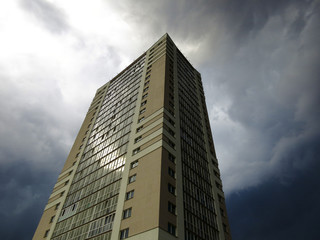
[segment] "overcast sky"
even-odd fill
[[[122,0],[114,1],[90,0],[13,0],[0,2],[0,235],[3,240],[31,239],[46,203],[97,88],[108,81],[139,56],[167,32],[181,51],[202,75],[212,130],[226,194],[229,219],[234,240],[319,239],[320,191],[320,34],[320,2],[315,0],[270,0],[266,1],[244,0],[182,0],[136,1]]]

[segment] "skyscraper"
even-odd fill
[[[132,240],[168,240],[175,239],[188,240],[231,239],[218,165],[211,133],[202,84],[200,75],[179,51],[166,33],[160,40],[114,78],[98,89],[47,204],[33,239],[76,240],[84,239],[107,240],[127,239]]]

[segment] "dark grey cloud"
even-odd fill
[[[64,33],[70,29],[70,27],[68,23],[66,14],[63,11],[63,10],[59,8],[55,5],[47,1],[43,0],[30,0],[32,1],[24,0],[20,0],[20,6],[33,16],[34,16],[36,20],[38,20],[40,24],[41,24],[48,30],[53,33],[58,34]]]
[[[2,74],[2,88],[1,92],[2,98],[7,100],[0,102],[0,132],[1,136],[0,143],[0,163],[3,164],[20,160],[22,158],[27,159],[28,162],[33,164],[35,168],[52,168],[52,170],[60,170],[55,159],[61,158],[59,164],[61,166],[72,142],[71,138],[73,138],[77,130],[70,131],[68,127],[78,120],[73,120],[69,122],[68,117],[69,113],[61,96],[61,92],[57,86],[49,84],[55,81],[45,81],[51,76],[31,73],[20,77],[24,79],[15,79],[13,76]]]
[[[144,1],[105,1],[105,7],[112,8],[116,16],[125,22],[135,35],[143,43],[152,43],[167,31],[179,48],[202,74],[217,152],[220,163],[227,201],[233,239],[315,239],[319,234],[315,225],[319,211],[319,194],[314,190],[319,188],[318,168],[320,130],[319,89],[320,36],[319,1],[291,1],[287,0],[273,1],[234,0],[194,1]],[[0,204],[1,224],[0,232],[4,239],[31,239],[53,185],[69,150],[85,113],[90,96],[79,98],[78,107],[65,100],[61,90],[69,84],[58,84],[60,76],[76,77],[79,87],[73,91],[81,91],[81,86],[93,85],[93,79],[98,78],[102,85],[104,71],[109,77],[126,53],[112,46],[101,47],[99,34],[87,42],[86,33],[72,33],[79,42],[73,46],[79,53],[83,47],[90,52],[103,52],[98,59],[79,54],[77,58],[87,58],[88,64],[80,70],[80,75],[62,75],[57,71],[48,70],[41,64],[32,64],[32,71],[17,76],[13,73],[4,71],[0,63],[1,84],[0,119],[0,192],[2,196]],[[20,5],[50,32],[61,34],[69,30],[68,16],[53,3],[39,0],[21,1]],[[19,61],[14,68],[19,72]],[[145,50],[147,45],[136,47]],[[25,62],[35,61],[28,57]],[[9,215],[8,208],[13,210]],[[102,62],[107,63],[105,69]]]
[[[318,217],[320,213],[320,207],[318,203],[320,200],[320,192],[317,190],[320,188],[319,173],[320,166],[319,161],[313,161],[309,168],[304,171],[295,171],[296,176],[290,184],[282,184],[279,179],[275,178],[270,179],[258,187],[245,190],[230,194],[227,200],[228,213],[230,222],[233,239],[242,240],[253,240],[258,239],[265,240],[292,239],[290,240],[307,239],[316,240],[320,233],[319,228],[317,228]],[[313,157],[319,159],[319,141],[316,146],[315,143],[312,147],[316,153]]]
[[[65,56],[69,61],[65,69],[62,63],[63,59],[58,58],[49,46],[49,53],[38,54],[38,52],[20,53],[0,62],[0,77],[1,81],[0,96],[0,190],[1,197],[0,202],[0,231],[1,239],[9,240],[20,239],[31,239],[34,233],[50,193],[70,149],[96,89],[106,81],[105,65],[111,68],[119,62],[119,58],[110,60],[111,47],[98,49],[105,54],[90,56],[90,61],[83,66],[78,60],[79,56],[84,57],[87,51],[93,50],[97,51],[97,45],[82,45],[82,50],[78,45],[69,47],[76,47],[77,59],[68,51],[64,52]],[[58,47],[53,46],[58,51],[62,50]],[[76,98],[76,105],[72,98]],[[73,68],[79,68],[75,72]],[[45,54],[49,54],[48,59]]]
[[[320,20],[319,1],[247,1],[165,1],[157,2],[137,1],[133,4],[126,2],[117,3],[117,7],[123,12],[122,16],[136,26],[143,26],[155,39],[167,31],[181,50],[202,74],[213,131],[224,184],[226,190],[232,231],[235,239],[301,239],[309,228],[314,228],[306,234],[308,239],[316,239],[316,224],[319,211],[317,204],[319,198],[312,184],[320,182],[317,171],[320,167],[317,163],[319,156],[320,130],[319,126],[320,118],[319,64],[320,60]],[[301,206],[308,195],[308,207]],[[295,192],[304,187],[302,194]],[[125,11],[128,6],[133,11]],[[302,228],[297,226],[303,221]]]
[[[319,1],[307,1],[253,2],[249,4],[240,1],[242,6],[228,6],[229,13],[221,11],[219,16],[223,28],[231,32],[223,32],[226,44],[216,48],[217,52],[210,52],[207,59],[211,57],[213,61],[208,60],[202,75],[204,79],[208,102],[211,107],[211,117],[218,155],[222,148],[231,153],[223,155],[235,159],[228,163],[223,175],[224,184],[227,189],[228,212],[234,239],[317,239],[319,232],[315,224],[320,211],[318,206],[319,194],[316,190],[320,181],[318,174],[319,166],[318,162],[319,156],[320,130],[319,126],[320,116],[318,109],[320,102],[319,85],[320,73],[318,65],[320,58],[320,36],[317,30],[320,26]],[[217,108],[224,113],[232,124],[223,125],[224,119],[218,116]],[[220,158],[220,166],[229,159]],[[211,35],[209,42],[213,43],[215,36]],[[255,16],[260,16],[258,23]],[[231,145],[232,149],[227,148]]]
[[[217,92],[217,97],[209,99],[210,105],[215,105],[215,101],[219,103],[219,98],[227,98],[230,103],[226,112],[230,119],[243,127],[253,137],[250,141],[250,135],[244,135],[249,144],[239,152],[239,156],[250,158],[254,157],[256,162],[262,161],[262,172],[270,171],[270,174],[275,174],[275,169],[281,168],[282,160],[288,155],[294,156],[293,151],[302,143],[319,138],[319,130],[318,123],[320,119],[319,111],[315,110],[320,102],[318,81],[320,73],[317,63],[320,59],[320,54],[318,53],[320,38],[316,31],[319,27],[319,14],[316,5],[310,2],[304,14],[305,24],[293,36],[292,24],[301,19],[300,4],[295,5],[291,3],[281,12],[286,12],[288,20],[284,22],[279,14],[270,15],[268,21],[261,30],[255,32],[254,36],[247,34],[245,43],[242,39],[238,44],[233,40],[233,53],[224,54],[225,59],[213,66],[213,70],[207,70],[207,76],[214,76],[211,82],[206,83],[212,91]],[[247,153],[255,150],[265,144],[264,150],[252,156]],[[223,92],[219,93],[213,89],[214,87],[223,88]],[[287,175],[293,169],[286,169]],[[227,136],[218,136],[224,138]]]
[[[0,193],[1,197],[0,202],[0,216],[2,220],[0,226],[1,238],[5,240],[13,239],[26,240],[32,239],[35,230],[42,213],[44,206],[47,201],[56,179],[56,173],[49,170],[40,170],[29,164],[27,159],[19,159],[19,161],[15,161],[5,165],[1,164],[0,173]]]
[[[4,74],[2,70],[1,78],[2,80],[0,93],[2,100],[0,103],[0,136],[0,215],[1,221],[0,228],[1,238],[5,240],[22,239],[32,239],[35,230],[45,205],[52,190],[54,184],[66,158],[77,129],[74,129],[69,125],[78,124],[73,121],[63,121],[62,118],[71,118],[62,106],[63,102],[59,104],[56,97],[60,95],[59,90],[53,86],[45,85],[48,83],[39,78],[36,74],[26,75],[22,77],[31,79],[28,81],[18,81],[8,74]],[[42,91],[41,95],[36,92]]]
[[[320,74],[318,65],[320,57],[319,16],[319,1],[313,1],[234,1],[159,1],[155,2],[143,1],[123,1],[114,3],[116,9],[121,12],[123,18],[138,28],[145,28],[154,39],[166,32],[168,32],[181,50],[202,74],[218,154],[221,158],[222,171],[227,192],[260,184],[270,176],[292,175],[295,169],[281,167],[291,160],[291,165],[297,167],[307,167],[308,163],[298,165],[294,164],[294,149],[304,143],[318,139],[320,131],[318,125],[320,114],[316,109],[320,102],[318,81]],[[218,116],[222,111],[228,121]],[[230,144],[234,146],[232,152],[227,148]]]

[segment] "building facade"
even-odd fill
[[[200,74],[193,68],[166,33],[161,39],[113,79],[98,89],[43,213],[33,239],[74,240],[88,239],[101,240],[116,240],[120,239],[137,240],[169,240],[173,239],[190,240],[218,240],[231,239],[220,175],[212,137]]]

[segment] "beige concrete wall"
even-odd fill
[[[152,63],[152,68],[151,68],[149,88],[148,92],[147,103],[145,106],[146,107],[146,111],[144,114],[145,118],[149,116],[164,106],[164,101],[165,79],[165,62],[166,58],[164,54],[162,57],[161,57],[156,61]]]
[[[68,172],[66,172],[61,175],[60,173],[60,177],[59,175],[57,182],[61,182],[61,181],[66,178],[71,174]]]
[[[125,201],[123,209],[126,209],[132,207],[132,215],[130,218],[122,220],[121,225],[121,229],[130,228],[130,236],[150,230],[159,226],[160,197],[161,169],[161,164],[162,152],[161,148],[159,148],[147,154],[139,159],[139,163],[138,167],[130,170],[129,176],[133,174],[137,174],[136,181],[132,183],[127,185],[127,192],[133,190],[135,191],[134,196],[132,199]]]
[[[162,139],[162,135],[159,135],[155,137],[150,140],[144,144],[140,146],[141,151],[147,148],[157,142]]]
[[[52,192],[53,193],[63,188],[67,183],[68,182],[62,180],[66,178],[64,178],[59,180],[56,182],[60,184],[56,186],[55,186]]]
[[[163,114],[161,111],[161,113],[149,120],[144,120],[146,121],[142,124],[144,127],[145,128],[153,123],[158,120],[163,118]],[[151,115],[147,116],[150,117],[150,116]]]
[[[141,83],[144,90],[147,86],[149,89],[141,94],[148,93],[148,97],[141,100],[141,102],[147,100],[147,103],[139,108],[139,113],[141,109],[146,108],[146,111],[142,114],[140,114],[138,118],[144,117],[146,119],[138,125],[143,127],[147,130],[135,134],[135,138],[138,136],[142,136],[141,142],[134,144],[134,148],[139,147],[142,156],[138,159],[139,163],[138,167],[129,170],[128,176],[136,175],[136,181],[127,185],[126,192],[130,191],[134,189],[134,198],[124,202],[123,209],[132,208],[132,216],[121,221],[120,229],[129,228],[129,237],[135,239],[137,235],[140,239],[144,239],[145,233],[151,233],[160,226],[160,219],[162,219],[162,228],[167,230],[168,217],[174,224],[176,216],[168,214],[168,199],[175,204],[175,196],[168,196],[167,184],[169,179],[163,178],[167,173],[168,165],[162,166],[163,162],[162,153],[163,155],[163,148],[158,148],[154,150],[154,144],[158,144],[163,138],[163,112],[161,110],[164,106],[166,85],[165,87],[166,78],[165,74],[166,60],[166,56],[157,53],[153,59],[151,70],[147,76],[150,76],[148,85],[144,87],[144,82]],[[160,217],[163,213],[168,215],[165,217]],[[162,197],[163,199],[162,203],[159,202]],[[151,239],[159,239],[157,237]]]
[[[131,236],[128,238],[126,239],[131,240],[176,240],[177,238],[171,235],[166,231],[163,230],[159,228],[155,228],[148,231]]]
[[[170,79],[174,84],[173,76],[174,75],[169,73],[169,68],[170,64],[169,63],[169,59],[168,55],[166,55],[166,59],[165,66],[166,64],[165,77],[165,83],[164,100],[164,108],[170,111],[170,112],[174,112],[174,108],[173,108],[169,105],[169,101],[174,102],[174,101],[170,99],[169,94],[174,95],[174,93],[170,88]],[[173,86],[173,89],[177,89],[176,86]],[[177,85],[176,83],[175,85]],[[171,76],[173,77],[170,77]]]
[[[51,218],[55,215],[55,219],[58,218],[57,214],[57,210],[55,210],[55,207],[51,207],[51,208],[44,211],[38,226],[35,233],[33,237],[34,240],[44,239],[45,232],[51,228],[52,223],[50,223]]]
[[[168,201],[169,201],[175,205],[177,205],[176,200],[176,196],[168,192],[168,183],[169,183],[175,187],[176,187],[176,179],[169,176],[168,172],[168,168],[169,166],[175,171],[176,171],[174,163],[170,161],[168,156],[169,152],[166,149],[162,148],[162,156],[163,156],[161,160],[161,183],[160,190],[161,194],[160,199],[160,212],[161,212],[159,221],[159,225],[163,230],[167,231],[168,225],[168,221],[176,226],[177,224],[177,216],[173,214],[168,211]]]
[[[163,123],[161,123],[159,124],[146,132],[141,135],[142,137],[143,138],[144,138],[150,135],[156,131],[160,129],[162,129],[163,125]]]

